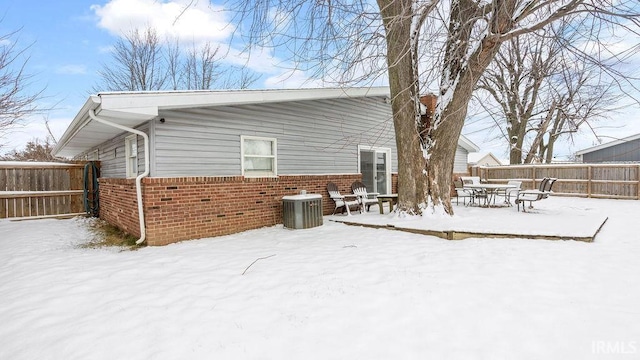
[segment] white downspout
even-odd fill
[[[136,242],[136,244],[140,244],[146,240],[146,231],[144,217],[142,197],[141,186],[141,179],[149,175],[149,139],[147,134],[141,131],[118,124],[112,122],[104,119],[98,118],[95,114],[94,109],[90,109],[88,113],[90,118],[100,123],[120,129],[143,137],[144,141],[144,163],[145,168],[144,172],[136,177],[136,192],[141,236]]]

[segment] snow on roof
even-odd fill
[[[490,152],[473,152],[468,154],[468,158],[467,159],[468,163],[473,164],[477,164],[483,160],[484,159],[488,157],[494,160],[497,164],[502,166],[503,162]]]

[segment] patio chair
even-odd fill
[[[552,191],[551,190],[553,185],[557,179],[553,178],[545,177],[541,182],[538,190],[525,190],[519,192],[515,201],[519,212],[520,208],[520,202],[523,206],[523,212],[526,212],[525,207],[525,202],[528,201],[529,203],[529,209],[533,208],[532,202],[542,200],[548,198]]]
[[[475,204],[475,200],[478,199],[480,204],[480,200],[483,199],[486,206],[488,202],[488,195],[486,191],[479,189],[464,189],[471,194],[471,200],[469,205]],[[463,188],[465,184],[481,184],[480,178],[476,176],[467,177],[463,176],[459,178],[463,181]]]
[[[460,178],[459,180],[454,180],[454,186],[456,193],[456,202],[457,206],[459,203],[459,199],[462,198],[463,200],[463,205],[468,205],[466,204],[467,198],[470,203],[473,201],[473,191],[469,189],[464,189],[463,186],[463,182]]]
[[[346,200],[345,196],[341,195],[336,184],[331,182],[327,184],[327,190],[331,199],[335,202],[335,207],[332,215],[334,215],[338,209],[342,209],[342,215],[346,211],[349,216],[351,213],[349,208],[357,208],[361,213],[360,203],[355,196],[352,200]]]
[[[371,193],[367,192],[366,186],[360,181],[354,181],[351,186],[352,192],[356,195],[362,209],[366,209],[368,213],[370,206],[374,204],[378,204],[378,199],[376,198],[379,193]]]
[[[498,191],[497,195],[503,196],[505,204],[509,204],[510,207],[511,205],[511,197],[517,198],[521,187],[522,181],[513,180],[509,180],[506,185],[512,185],[516,187],[514,188],[510,188]]]

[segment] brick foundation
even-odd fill
[[[333,213],[334,205],[325,188],[328,182],[335,182],[343,194],[351,193],[350,187],[351,183],[361,179],[361,174],[347,175],[318,175],[280,176],[276,178],[214,177],[154,178],[145,178],[142,183],[147,241],[148,245],[164,245],[183,240],[225,235],[282,223],[282,196],[298,194],[303,189],[310,193],[323,194],[323,213],[327,215]],[[136,200],[135,183],[133,179],[100,178],[100,217],[112,224],[135,236],[140,236]],[[393,174],[392,184],[395,193],[397,184],[397,174]]]

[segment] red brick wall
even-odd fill
[[[352,182],[361,179],[360,173],[350,175],[321,175],[281,176],[275,178],[210,177],[158,178],[143,178],[143,197],[148,245],[163,245],[183,240],[224,235],[282,223],[282,196],[297,194],[303,189],[310,193],[323,194],[323,214],[333,213],[334,205],[325,188],[328,182],[334,182],[343,193],[351,193],[350,186]],[[101,218],[136,236],[140,235],[135,197],[135,181],[131,179],[122,179],[100,178],[100,188]]]
[[[135,179],[125,179],[99,178],[99,187],[100,218],[135,236],[140,236],[140,231],[136,196]]]

